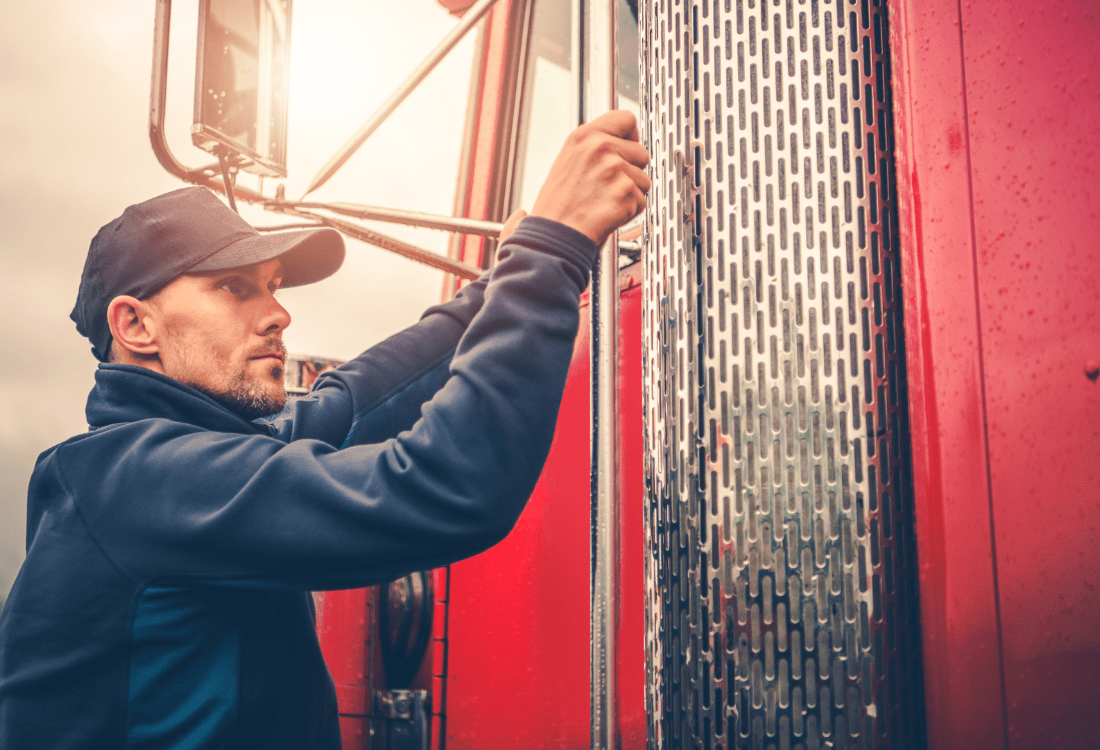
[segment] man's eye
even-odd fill
[[[242,296],[246,292],[244,285],[237,279],[228,279],[219,284],[218,288],[223,289],[236,296]]]

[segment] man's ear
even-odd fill
[[[155,324],[150,315],[150,305],[129,295],[121,295],[113,299],[108,306],[107,317],[114,344],[120,349],[119,354],[125,356],[127,352],[139,358],[153,356],[159,353],[156,337]]]

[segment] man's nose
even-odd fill
[[[267,302],[268,306],[261,319],[260,329],[260,333],[264,335],[279,331],[285,330],[291,323],[291,317],[288,311],[277,301],[273,295],[268,297]]]

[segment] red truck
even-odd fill
[[[590,462],[592,317],[586,308],[552,452],[535,493],[509,539],[477,557],[376,588],[320,595],[319,637],[338,686],[345,748],[901,748],[1020,750],[1100,746],[1100,278],[1097,118],[1100,108],[1100,6],[1090,0],[948,2],[944,0],[623,0],[602,4],[615,17],[619,104],[637,109],[654,185],[644,217],[620,235],[617,341],[617,549],[612,560],[611,662],[591,668],[594,522]],[[593,65],[582,61],[593,10],[577,0],[439,0],[478,35],[455,213],[450,259],[427,259],[450,272],[443,297],[492,261],[494,225],[530,198],[563,134],[585,114],[577,98]],[[152,138],[163,163],[184,179],[226,189],[228,175],[183,169],[163,146],[155,75]],[[302,205],[229,187],[240,198],[317,221]],[[361,238],[386,244],[345,215],[324,220]]]

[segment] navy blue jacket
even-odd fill
[[[408,329],[318,380],[311,394],[295,403],[289,416],[269,423],[247,422],[203,394],[149,370],[122,365],[100,365],[86,411],[91,430],[42,453],[31,479],[28,504],[27,556],[0,620],[0,749],[49,748],[339,748],[335,690],[318,648],[310,590],[362,587],[474,555],[508,534],[534,487],[550,445],[577,327],[578,301],[596,248],[589,238],[551,221],[528,218],[501,248],[495,270]]]

